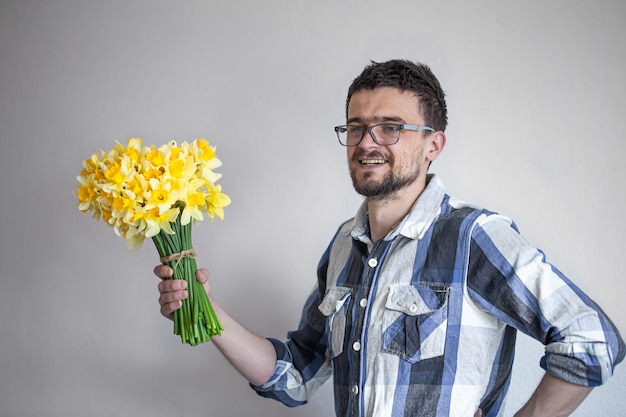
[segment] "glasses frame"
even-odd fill
[[[358,146],[364,138],[366,133],[369,133],[375,143],[382,146],[387,146],[395,144],[399,141],[402,130],[419,131],[428,131],[435,132],[435,129],[424,125],[420,125],[397,123],[391,123],[387,122],[385,123],[379,123],[371,126],[353,125],[339,125],[334,128],[339,143],[343,146],[349,147]],[[380,143],[373,133],[372,129],[384,125],[391,125],[399,127],[397,139],[391,143]],[[351,126],[354,127],[364,127],[361,137],[355,144],[351,144],[343,143],[340,136],[342,132],[339,131],[342,129],[346,129]]]

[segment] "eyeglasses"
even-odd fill
[[[375,143],[385,146],[394,144],[398,142],[402,130],[421,131],[435,131],[432,127],[420,125],[388,123],[383,123],[370,126],[354,125],[342,125],[334,127],[339,143],[344,146],[357,146],[362,140],[367,132],[370,134]]]

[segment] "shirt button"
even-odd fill
[[[372,268],[376,267],[378,264],[378,260],[375,258],[370,258],[368,261],[368,266]]]
[[[351,390],[353,395],[357,395],[359,393],[359,389],[357,385],[353,385],[352,389]]]
[[[357,341],[353,343],[353,347],[354,351],[359,351],[361,349],[361,345],[360,342]]]
[[[359,303],[362,308],[365,308],[367,305],[367,300],[366,298],[362,298]]]
[[[411,313],[415,313],[416,312],[418,308],[416,304],[411,304],[408,309]]]

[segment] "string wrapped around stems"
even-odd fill
[[[177,268],[179,262],[185,257],[187,257],[195,259],[198,256],[193,248],[192,249],[186,250],[160,258],[160,261],[164,264],[166,264],[172,261],[177,261],[175,265],[174,264],[173,269]]]

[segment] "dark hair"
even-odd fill
[[[346,117],[351,96],[358,90],[367,89],[371,90],[381,87],[394,87],[404,91],[412,91],[419,99],[420,109],[424,117],[424,123],[436,130],[445,131],[447,124],[447,108],[445,100],[445,94],[438,80],[427,65],[406,60],[391,60],[381,63],[372,61],[352,83],[349,88],[346,103]]]

